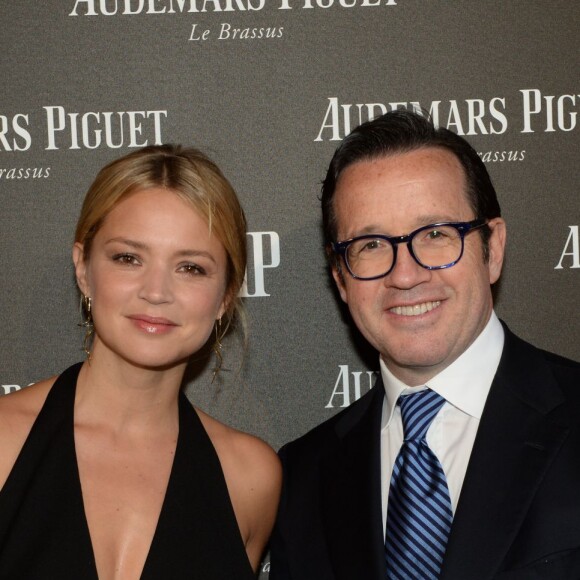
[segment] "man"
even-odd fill
[[[333,277],[357,327],[380,354],[380,376],[374,388],[353,405],[281,450],[285,479],[278,520],[271,544],[271,580],[382,580],[386,578],[440,578],[448,580],[507,579],[580,579],[580,364],[537,349],[513,335],[494,315],[491,287],[501,275],[506,239],[506,228],[491,180],[476,152],[464,139],[408,111],[396,111],[356,128],[335,152],[322,188],[323,219]]]

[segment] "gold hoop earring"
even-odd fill
[[[91,310],[92,308],[92,301],[90,297],[81,294],[80,303],[80,315],[81,321],[78,326],[85,328],[85,334],[83,340],[83,344],[82,348],[86,355],[89,362],[91,358],[91,353],[90,349],[91,341],[94,331],[94,327]]]
[[[221,317],[216,320],[215,329],[215,340],[212,348],[216,356],[216,364],[213,371],[212,384],[215,380],[221,369],[223,361],[222,350],[223,346],[221,342],[221,338],[223,338],[223,335],[221,327]]]

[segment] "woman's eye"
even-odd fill
[[[129,254],[117,254],[112,257],[113,261],[123,264],[131,265],[135,265],[139,263],[137,257],[133,255]]]
[[[180,267],[180,271],[184,272],[184,273],[192,275],[203,275],[206,273],[205,269],[200,266],[196,264],[186,264]]]

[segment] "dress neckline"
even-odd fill
[[[181,391],[178,396],[178,434],[169,474],[160,511],[157,517],[154,531],[149,544],[143,565],[139,577],[142,577],[146,573],[151,552],[155,544],[155,540],[159,530],[159,524],[166,509],[168,493],[171,488],[175,474],[176,459],[179,453],[181,455],[183,443],[182,438],[182,428],[183,404],[189,404],[189,402]],[[74,475],[78,488],[78,493],[80,497],[80,502],[82,506],[82,518],[84,531],[91,552],[98,580],[98,571],[96,568],[96,559],[93,541],[86,511],[77,453],[74,427],[75,417],[75,411],[76,389],[78,381],[78,375],[83,364],[80,364],[74,382],[73,380],[72,396],[69,401],[72,405],[71,413],[72,419],[72,438],[74,461]],[[198,415],[193,408],[195,416]]]
[[[84,506],[74,440],[74,404],[77,378],[82,362],[64,371],[52,386],[5,484],[0,493],[0,578],[24,577],[34,580],[49,578],[82,578],[86,580],[98,580],[93,548]],[[143,569],[140,580],[180,580],[196,576],[208,580],[255,580],[229,494],[223,470],[214,447],[197,413],[183,392],[179,393],[179,429],[174,458],[162,506]]]

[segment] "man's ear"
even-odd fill
[[[342,268],[342,263],[337,255],[333,253],[330,242],[325,248],[327,259],[330,265],[332,274],[342,300],[346,303],[348,303],[346,290],[344,280],[344,276]]]
[[[339,265],[336,264],[331,266],[332,274],[334,279],[341,297],[344,302],[348,304],[347,293],[345,285],[344,277],[343,272]]]
[[[505,221],[500,216],[489,221],[488,225],[491,230],[491,235],[489,239],[488,260],[489,278],[490,284],[494,284],[500,277],[504,260],[507,233]]]
[[[90,296],[89,286],[87,278],[87,267],[84,252],[84,248],[83,244],[76,242],[73,247],[72,252],[73,261],[75,269],[75,274],[78,286],[83,295]]]

